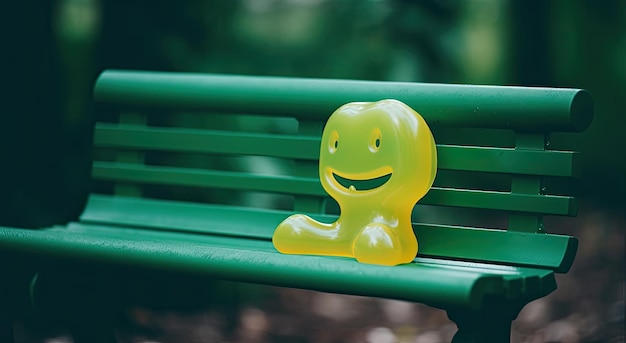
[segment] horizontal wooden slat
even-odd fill
[[[488,172],[552,176],[580,176],[581,160],[579,152],[547,150],[528,150],[509,148],[478,147],[468,146],[437,145],[438,165],[443,169],[466,171]]]
[[[163,128],[125,125],[105,124],[101,123],[96,126],[94,141],[95,147],[105,147],[127,149],[154,150],[176,152],[223,154],[235,154],[269,156],[287,158],[295,158],[311,160],[319,157],[320,138],[290,135],[278,135],[244,132],[237,132],[174,128]]]
[[[193,110],[292,117],[325,121],[334,110],[346,103],[356,101],[375,101],[392,98],[403,101],[424,116],[428,123],[435,126],[449,126],[506,128],[540,132],[553,131],[581,131],[589,127],[593,114],[593,102],[588,92],[578,89],[463,85],[316,79],[175,73],[107,70],[100,75],[94,88],[94,97],[97,102],[120,107],[135,107],[182,110]]]
[[[257,191],[294,194],[299,195],[321,195],[325,194],[318,180],[314,179],[288,176],[273,176],[236,172],[171,167],[149,166],[134,164],[103,162],[94,162],[92,173],[93,178],[98,179],[153,184],[231,189],[247,191]]]
[[[291,213],[283,211],[245,208],[219,205],[195,204],[168,201],[92,195],[80,221],[87,223],[144,227],[156,230],[179,231],[270,240],[276,226]],[[534,267],[546,267],[561,272],[566,272],[572,264],[577,245],[574,238],[567,236],[468,228],[420,223],[413,225],[420,244],[419,256],[425,256],[437,258],[457,258],[462,260],[487,262]],[[318,220],[329,223],[336,220],[336,216],[326,215],[311,215]],[[483,249],[487,245],[491,249]]]
[[[167,167],[147,166],[134,164],[107,162],[95,162],[93,167],[92,176],[96,179],[153,184],[203,187],[284,193],[299,195],[327,196],[318,179],[287,176],[276,176],[258,175],[246,173]],[[433,187],[419,203],[429,205],[452,206],[489,209],[559,215],[575,215],[575,199],[571,197],[544,195],[532,195],[502,192]]]
[[[541,195],[534,195],[494,191],[487,191],[433,187],[428,193],[420,202],[421,204],[446,206],[453,207],[460,207],[490,209],[556,215],[563,215],[574,216],[576,213],[576,198],[565,196]]]
[[[479,261],[491,261],[508,265],[518,265],[521,260],[522,265],[543,265],[561,273],[565,273],[570,269],[577,251],[578,243],[576,238],[568,236],[544,234],[539,234],[527,232],[479,229],[438,225],[416,224],[415,231],[421,247],[420,256]]]
[[[202,130],[175,128],[162,128],[126,125],[97,124],[94,140],[96,146],[111,148],[153,150],[180,152],[224,154],[243,154],[314,160],[319,157],[320,138],[316,137]],[[543,151],[502,148],[438,145],[438,165],[439,169],[554,176],[577,176],[580,170],[579,153],[567,151]]]

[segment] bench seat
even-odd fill
[[[282,255],[275,250],[271,242],[271,234],[278,223],[288,216],[290,212],[260,209],[254,210],[226,206],[93,195],[80,222],[37,231],[4,228],[0,232],[0,249],[29,255],[34,258],[80,261],[92,265],[122,266],[163,271],[182,272],[219,279],[360,295],[392,298],[417,302],[444,309],[461,306],[479,310],[487,297],[496,297],[504,301],[523,299],[527,301],[550,294],[556,287],[553,272],[541,269],[421,257],[417,257],[413,263],[392,268],[357,263],[347,258],[294,255]],[[334,216],[312,215],[320,220],[331,221]]]

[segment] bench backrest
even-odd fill
[[[263,206],[264,200],[249,204],[244,200],[251,194],[277,194],[273,199],[279,207],[290,211],[323,214],[336,211],[333,202],[323,190],[318,178],[318,159],[321,133],[326,119],[339,105],[354,101],[374,101],[390,98],[401,100],[419,112],[432,128],[438,148],[438,175],[434,187],[415,207],[415,228],[420,244],[420,256],[460,259],[546,268],[564,272],[571,266],[577,246],[576,238],[546,234],[542,218],[547,215],[576,216],[576,200],[573,196],[548,194],[547,179],[577,176],[581,170],[581,158],[578,152],[550,150],[550,132],[582,132],[590,123],[594,109],[590,95],[584,90],[539,88],[456,85],[213,75],[110,70],[103,72],[95,85],[94,98],[102,110],[95,128],[93,176],[96,191],[122,195],[232,204],[239,206]],[[470,228],[472,220],[463,221],[468,209],[496,219],[493,229]],[[433,212],[458,221],[453,223],[431,220]]]

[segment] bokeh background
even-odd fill
[[[467,1],[355,0],[222,0],[152,1],[90,0],[4,1],[0,6],[0,87],[0,214],[4,224],[42,225],[61,214],[69,220],[80,210],[87,185],[90,128],[94,113],[90,98],[92,85],[99,71],[110,68],[355,79],[585,88],[592,93],[596,106],[594,122],[584,134],[558,134],[559,148],[572,148],[584,152],[584,176],[564,186],[580,197],[579,217],[573,219],[547,218],[547,231],[572,234],[580,238],[579,254],[570,273],[559,276],[559,290],[528,305],[514,324],[514,342],[624,342],[624,251],[626,172],[626,2],[618,0],[544,1],[484,0]],[[214,304],[192,310],[131,308],[119,319],[118,338],[123,342],[200,342],[223,341],[250,342],[448,342],[456,329],[444,312],[404,302],[239,284],[224,283]],[[16,334],[21,342],[71,342],[64,328],[33,321],[18,324]]]

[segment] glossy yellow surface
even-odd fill
[[[411,213],[415,203],[425,195],[434,181],[437,166],[436,147],[431,131],[422,117],[404,103],[394,100],[384,100],[376,102],[359,102],[349,103],[336,110],[329,118],[323,133],[320,151],[319,172],[322,185],[326,192],[338,202],[341,212],[337,221],[329,224],[321,223],[303,214],[292,215],[278,225],[273,236],[273,244],[280,253],[324,255],[352,257],[363,263],[386,265],[396,265],[413,261],[418,249],[418,244],[411,225]]]

